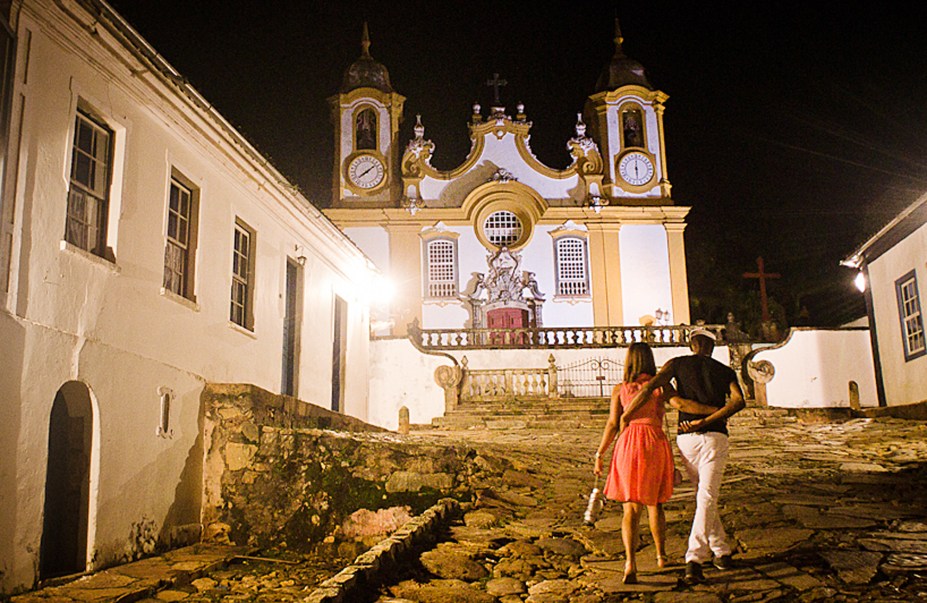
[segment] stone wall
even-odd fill
[[[394,434],[322,408],[246,385],[209,385],[204,392],[205,442],[203,520],[207,535],[227,532],[232,542],[264,548],[278,546],[300,550],[309,549],[333,535],[337,539],[343,523],[354,511],[406,507],[411,514],[420,513],[444,496],[467,497],[472,477],[481,471],[474,452],[467,447],[430,444]]]

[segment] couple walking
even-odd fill
[[[692,355],[672,358],[657,373],[651,348],[645,343],[633,343],[628,350],[623,382],[615,387],[611,397],[610,413],[595,459],[595,475],[603,474],[603,457],[614,439],[618,436],[604,490],[605,498],[623,502],[622,538],[626,554],[624,583],[637,583],[636,547],[641,513],[646,506],[656,551],[657,567],[666,566],[665,540],[666,526],[663,505],[673,492],[674,463],[671,449],[663,427],[666,403],[679,411],[678,446],[688,478],[697,486],[696,508],[685,558],[686,563],[685,582],[692,584],[703,582],[702,564],[712,561],[721,570],[731,566],[731,549],[719,517],[718,498],[722,475],[728,456],[727,418],[744,408],[744,399],[734,371],[711,357],[716,339],[713,333],[705,329],[695,329],[689,334]]]

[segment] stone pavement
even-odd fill
[[[620,505],[608,504],[594,527],[581,524],[592,481],[592,456],[600,436],[599,429],[561,431],[520,429],[416,432],[406,437],[427,442],[465,443],[474,449],[474,463],[484,469],[469,479],[475,497],[465,506],[462,519],[437,532],[438,544],[425,547],[398,571],[385,572],[377,588],[351,590],[341,601],[396,603],[494,602],[505,603],[602,603],[625,600],[703,602],[804,601],[918,601],[927,597],[927,423],[884,418],[807,425],[780,413],[748,408],[732,420],[731,458],[722,492],[722,518],[739,550],[736,567],[725,573],[706,567],[707,583],[693,588],[681,586],[685,542],[694,506],[694,492],[684,483],[667,505],[669,567],[657,571],[646,528],[639,556],[639,585],[620,584],[624,561],[620,540]],[[195,603],[222,601],[332,601],[312,591],[364,548],[332,547],[329,557],[301,558],[298,563],[255,563],[211,570],[205,563],[194,579],[156,582],[170,576],[169,564],[152,559],[109,570],[111,576],[136,576],[147,562],[154,586],[142,594],[137,584],[112,582],[94,593],[80,582],[15,598],[16,603],[39,601],[184,601]]]
[[[246,548],[203,544],[199,544],[168,552],[164,555],[110,568],[57,586],[50,586],[38,591],[12,597],[12,603],[47,603],[51,601],[58,603],[85,602],[136,601],[174,587],[190,584],[208,573],[223,567],[233,558],[246,552]]]
[[[657,571],[647,531],[639,556],[639,585],[627,586],[621,583],[624,562],[620,539],[620,505],[609,504],[594,527],[583,527],[581,519],[592,484],[591,457],[601,435],[597,432],[450,432],[436,437],[465,438],[484,453],[494,452],[514,463],[496,483],[487,483],[461,524],[451,527],[447,541],[421,556],[421,562],[379,590],[381,603],[463,601],[598,603],[606,601],[916,601],[927,597],[927,424],[889,419],[861,419],[843,423],[803,424],[783,414],[749,408],[732,420],[731,458],[722,492],[722,517],[739,550],[735,569],[724,572],[706,567],[707,583],[691,589],[680,584],[686,539],[694,506],[694,492],[684,483],[667,505],[669,568]]]

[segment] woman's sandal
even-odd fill
[[[637,584],[638,582],[636,571],[626,571],[622,579],[622,583],[628,585],[633,584]]]
[[[666,557],[661,555],[657,555],[656,558],[656,564],[659,569],[664,569],[666,566],[667,561]]]

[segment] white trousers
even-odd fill
[[[696,509],[690,534],[685,560],[691,562],[705,563],[711,560],[712,553],[717,557],[731,554],[731,548],[727,541],[727,536],[721,522],[719,512],[719,495],[723,473],[728,457],[728,436],[720,433],[709,432],[677,435],[677,446],[683,458],[684,465],[689,478],[696,487]]]

